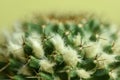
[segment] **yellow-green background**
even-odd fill
[[[34,13],[39,12],[45,13],[52,12],[58,12],[59,14],[59,12],[63,13],[61,12],[68,13],[75,13],[83,11],[88,11],[86,12],[94,13],[103,17],[104,19],[104,17],[108,20],[118,24],[120,23],[120,0],[0,0],[0,29],[5,28],[3,27],[7,27],[11,25],[18,20],[24,18],[24,17],[26,18]]]

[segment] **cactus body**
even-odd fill
[[[21,23],[21,27],[17,27],[15,31],[11,34],[7,34],[5,37],[6,41],[3,46],[2,42],[1,44],[0,51],[0,79],[26,80],[30,79],[31,80],[120,80],[120,41],[120,32],[118,28],[119,27],[114,27],[114,25],[104,23],[101,21],[97,19],[91,18],[86,18],[84,17],[80,19],[76,20],[77,19],[74,15],[74,17],[64,18],[57,18],[55,17],[51,19],[52,18],[43,19],[45,18],[39,18],[37,21],[33,22],[32,21]]]

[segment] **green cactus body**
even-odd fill
[[[39,17],[36,22],[32,21],[24,22],[22,22],[20,27],[16,26],[16,30],[11,34],[4,35],[6,40],[5,43],[1,43],[0,52],[0,79],[2,80],[6,79],[21,80],[120,80],[120,41],[120,32],[118,27],[114,27],[114,25],[110,25],[112,24],[107,25],[101,21],[95,18],[88,18],[84,17],[79,19],[76,18],[80,16],[75,16],[71,17],[61,17],[63,18],[58,17],[54,17],[51,19],[50,17],[46,19]]]

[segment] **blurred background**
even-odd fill
[[[24,18],[27,18],[32,15],[36,13],[52,13],[50,12],[57,13],[70,13],[74,14],[75,13],[79,13],[84,12],[93,13],[101,17],[102,18],[103,18],[116,24],[120,24],[120,0],[0,0],[0,30],[4,29],[2,28],[10,29],[11,27],[15,22],[20,20]]]

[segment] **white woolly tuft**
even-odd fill
[[[11,40],[17,44],[22,45],[23,44],[23,40],[24,34],[23,32],[16,32],[14,33],[13,34],[13,35],[11,39]]]
[[[28,75],[32,75],[28,67],[28,66],[25,65],[23,66],[18,70],[18,74]]]
[[[112,54],[114,55],[108,55],[110,54],[102,53],[104,54],[100,54],[102,55],[98,57],[97,60],[98,62],[96,63],[99,63],[99,67],[102,68],[104,68],[108,66],[108,64],[112,63],[116,61],[115,58],[116,55]]]
[[[11,53],[12,52],[16,50],[18,50],[22,48],[22,46],[14,43],[10,41],[9,41],[8,45],[8,49]]]
[[[28,39],[32,45],[33,51],[35,56],[39,58],[45,57],[44,56],[44,52],[43,47],[41,42],[40,35],[36,33],[32,33],[32,34]]]
[[[55,34],[53,37],[52,39],[51,37],[51,41],[55,47],[55,49],[61,53],[62,54],[64,52],[62,52],[65,47],[64,41],[59,34]]]
[[[53,73],[53,66],[56,64],[44,59],[42,60],[40,60],[40,69],[47,72],[52,73]]]
[[[100,42],[102,48],[104,46],[107,45],[113,41],[110,39],[110,34],[109,36],[110,32],[109,34],[106,30],[106,32],[104,32],[99,36],[103,39],[99,39],[99,44]]]
[[[109,74],[110,78],[114,80],[116,80],[117,76],[118,78],[117,74],[118,70],[116,69],[115,69],[109,72]]]
[[[74,50],[70,47],[66,47],[64,50],[64,53],[62,54],[63,56],[63,58],[67,65],[68,64],[70,66],[75,67],[77,65],[78,61],[79,61],[81,60],[77,57],[79,57],[76,51]]]
[[[88,72],[83,69],[78,70],[76,71],[78,76],[81,78],[87,79],[91,77],[89,72]]]
[[[21,32],[15,32],[13,33],[11,38],[6,36],[8,39],[8,47],[7,45],[9,53],[8,55],[11,54],[15,57],[16,57],[22,60],[25,60],[25,57],[23,49],[23,44],[22,46],[23,42],[22,37],[24,37],[24,33],[20,31]],[[8,33],[8,35],[9,35],[9,34]]]
[[[86,56],[90,58],[91,56],[92,58],[96,56],[97,54],[102,53],[102,49],[100,43],[98,42],[90,42],[86,45],[90,46],[86,48],[85,49],[87,55]]]
[[[10,54],[11,54],[15,57],[22,60],[23,61],[25,61],[25,57],[23,49],[21,45],[15,44],[11,42],[9,42],[8,47],[9,54],[8,53],[8,55],[4,55],[6,56],[10,56],[9,55]]]
[[[11,42],[15,44],[20,45],[22,46],[23,40],[24,35],[25,37],[25,33],[21,31],[16,31],[12,33],[13,34],[6,32],[4,32],[5,37],[9,45],[10,41]]]
[[[77,46],[81,44],[81,37],[79,33],[77,36],[76,35],[74,39],[73,39],[75,46]]]

